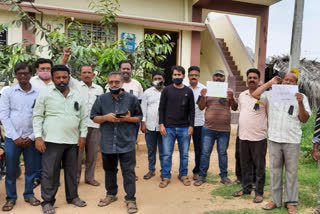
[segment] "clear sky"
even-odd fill
[[[278,3],[273,5],[270,7],[269,22],[268,35],[267,56],[290,54],[290,49],[291,39],[294,8],[294,0],[283,0]],[[301,58],[313,59],[317,59],[320,61],[320,11],[320,0],[305,0],[304,17],[303,25],[302,46]],[[231,19],[245,45],[253,49],[254,51],[256,28],[256,19],[252,18],[230,15]],[[214,13],[209,16],[214,18],[222,14]]]

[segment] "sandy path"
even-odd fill
[[[260,208],[262,205],[254,204],[248,200],[239,199],[231,200],[225,200],[219,197],[214,198],[209,194],[213,189],[221,184],[211,185],[213,184],[205,184],[200,187],[190,186],[186,187],[177,179],[179,163],[179,153],[175,151],[173,157],[172,177],[171,182],[167,188],[163,189],[157,187],[160,181],[159,162],[157,162],[157,173],[155,177],[147,181],[143,179],[143,175],[147,172],[147,157],[145,145],[140,145],[137,149],[137,167],[136,172],[139,177],[139,181],[137,181],[137,202],[139,209],[139,213],[150,214],[187,214],[202,213],[205,211],[225,209]],[[79,188],[79,196],[88,203],[87,207],[83,208],[78,208],[72,205],[67,204],[65,200],[63,173],[61,176],[61,186],[58,191],[56,205],[56,213],[72,214],[105,213],[127,213],[125,207],[121,173],[118,174],[118,187],[119,185],[118,201],[106,207],[102,208],[97,206],[99,199],[105,197],[104,180],[104,172],[101,165],[101,158],[100,154],[96,170],[96,179],[103,184],[99,187],[93,187],[84,183],[82,178]],[[17,187],[18,197],[17,204],[10,213],[19,213],[28,214],[41,213],[41,207],[33,207],[24,202],[22,197],[24,186],[24,177],[22,176],[18,181]],[[229,170],[234,172],[234,168],[235,162],[234,158],[235,138],[231,137],[228,153],[229,165]],[[219,174],[216,149],[215,147],[211,158],[210,173]],[[0,181],[0,205],[2,206],[5,201],[5,194],[4,181]],[[191,169],[194,165],[194,154],[191,150],[189,153],[189,176],[193,175]],[[35,190],[36,197],[40,198],[40,187]],[[230,176],[230,179],[234,180],[235,176]]]

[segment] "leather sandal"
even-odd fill
[[[159,185],[160,188],[164,188],[167,187],[170,182],[170,179],[168,178],[163,178]]]
[[[117,200],[117,196],[113,196],[109,195],[105,198],[100,200],[98,204],[99,207],[103,207],[108,205],[116,201]]]
[[[277,206],[273,201],[271,201],[269,202],[262,207],[262,209],[267,210],[272,210],[278,207]]]
[[[254,197],[253,202],[256,203],[262,203],[263,201],[263,196],[258,195]]]
[[[85,201],[84,201],[79,198],[75,198],[68,204],[72,204],[78,207],[85,207],[87,205]]]
[[[91,180],[93,181],[87,181],[84,183],[92,185],[93,186],[100,186],[100,183],[97,181],[95,180]]]
[[[292,205],[288,205],[286,206],[288,213],[289,214],[298,214],[298,210],[297,212],[296,206]]]
[[[206,182],[202,180],[197,180],[194,182],[194,186],[200,186],[204,183]]]
[[[5,201],[7,202],[3,205],[2,210],[5,211],[11,211],[13,208],[15,204],[15,201],[11,200],[7,200],[9,201]]]
[[[154,175],[155,177],[155,172],[154,171],[150,171],[146,174],[145,174],[143,178],[146,180],[147,180],[153,177]]]
[[[180,177],[179,175],[178,179],[186,186],[190,186],[191,184],[191,182],[187,176],[184,176]]]
[[[41,204],[39,200],[33,196],[34,197],[26,198],[23,200],[33,206],[39,206]]]
[[[50,204],[49,203],[45,204],[42,208],[43,214],[55,214],[55,208]]]
[[[138,208],[136,202],[134,201],[126,201],[127,208],[127,212],[130,214],[136,213],[138,212]]]

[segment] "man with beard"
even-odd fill
[[[101,124],[101,141],[100,145],[104,171],[105,169],[105,187],[107,191],[105,198],[100,200],[98,206],[103,207],[117,200],[118,187],[117,182],[118,162],[120,162],[121,172],[122,170],[123,183],[126,194],[125,199],[128,213],[136,213],[138,210],[135,197],[136,187],[135,175],[136,155],[135,145],[136,141],[135,130],[135,124],[139,122],[142,118],[142,112],[137,97],[131,94],[126,92],[121,88],[123,83],[122,74],[115,72],[113,72],[108,74],[108,83],[110,92],[102,95],[97,98],[92,108],[90,117],[96,123]]]
[[[281,83],[285,85],[296,85],[298,80],[297,76],[294,73],[290,72],[285,75],[283,80],[277,76],[258,88],[252,95],[255,99],[260,99],[262,103],[267,104],[268,110],[268,130],[270,170],[270,189],[272,201],[266,204],[262,209],[271,210],[282,206],[282,194],[284,193],[284,205],[287,209],[289,213],[298,213],[296,207],[298,204],[298,181],[297,177],[301,136],[302,136],[301,123],[306,123],[311,113],[307,97],[301,93],[297,93],[295,94],[297,102],[293,104],[276,102],[273,101],[271,91],[265,91],[273,86],[271,85]],[[284,191],[282,182],[283,174],[283,168],[285,168],[285,182]]]
[[[241,190],[232,194],[235,198],[247,194],[251,194],[253,181],[254,180],[256,181],[255,196],[253,202],[256,203],[260,203],[263,201],[263,197],[265,180],[265,167],[266,163],[265,158],[267,150],[267,114],[265,105],[250,95],[258,88],[260,79],[260,72],[256,69],[249,69],[247,72],[247,84],[249,89],[241,93],[239,97],[239,107],[240,111],[239,122],[239,137],[240,157],[242,180],[242,190]],[[256,169],[256,173],[252,173],[252,169]],[[255,178],[251,175],[255,175]]]
[[[98,149],[98,143],[100,139],[100,135],[99,124],[95,123],[91,120],[88,120],[88,133],[86,138],[85,153],[85,183],[89,184],[93,186],[98,186],[101,184],[95,180],[94,175],[95,168],[96,164]],[[92,82],[95,75],[92,66],[88,65],[81,65],[80,72],[79,76],[81,80],[79,84],[79,89],[80,93],[84,100],[88,111],[89,116],[92,107],[97,97],[103,94],[103,89],[98,85]],[[80,181],[81,174],[83,155],[83,150],[79,150],[78,159],[78,171],[77,178],[78,184]]]
[[[87,121],[88,117],[86,108],[84,102],[78,93],[69,88],[70,72],[68,68],[64,65],[55,65],[51,70],[52,79],[55,86],[41,92],[35,104],[33,115],[33,124],[36,141],[36,148],[43,154],[42,165],[42,176],[41,195],[43,199],[42,205],[43,211],[46,214],[55,212],[54,208],[55,196],[59,186],[61,163],[62,162],[64,169],[66,198],[67,202],[79,207],[83,207],[87,204],[79,198],[77,186],[77,171],[78,149],[82,150],[85,145],[87,133]]]
[[[202,89],[201,94],[201,98],[198,104],[200,110],[206,108],[205,113],[205,122],[202,130],[201,151],[199,173],[198,179],[194,183],[195,186],[199,186],[203,184],[206,180],[207,173],[209,166],[211,153],[214,145],[215,141],[217,141],[217,148],[219,164],[220,174],[220,183],[227,185],[232,184],[228,176],[228,170],[227,172],[228,164],[227,150],[228,148],[230,135],[231,125],[230,127],[231,119],[231,114],[230,107],[233,111],[237,110],[238,105],[234,98],[233,90],[228,89],[227,94],[227,98],[206,97],[207,89]],[[213,74],[212,81],[223,82],[225,81],[225,75],[224,71],[220,70],[216,70]]]
[[[152,74],[152,83],[153,87],[150,88],[145,91],[142,97],[142,101],[141,106],[143,114],[143,118],[141,124],[141,131],[144,133],[148,151],[149,172],[145,176],[144,174],[144,179],[149,179],[155,175],[155,167],[156,161],[157,145],[159,149],[160,165],[162,166],[161,162],[162,150],[162,138],[160,133],[159,122],[159,117],[157,113],[159,106],[161,93],[164,87],[164,79],[163,74],[158,71],[154,71]]]
[[[162,167],[161,172],[162,176],[162,180],[158,187],[165,188],[170,183],[172,163],[172,155],[174,148],[175,141],[177,140],[179,149],[180,156],[179,179],[185,186],[189,186],[191,182],[188,177],[188,154],[190,139],[193,133],[195,110],[195,106],[193,93],[191,89],[183,84],[183,80],[185,76],[185,69],[181,66],[174,66],[171,68],[172,74],[172,79],[173,83],[164,89],[161,95],[159,107],[159,116],[160,132],[162,136],[162,149],[163,153],[162,158]]]
[[[35,150],[34,141],[34,134],[32,126],[32,109],[36,98],[39,92],[30,84],[31,70],[27,63],[19,63],[14,67],[15,75],[18,81],[18,84],[6,89],[3,93],[0,100],[0,119],[4,127],[5,133],[5,147],[6,169],[5,186],[7,195],[5,204],[2,208],[3,211],[8,211],[12,210],[17,200],[16,181],[16,175],[21,153],[23,154],[25,169],[25,185],[24,200],[32,206],[36,206],[40,205],[40,201],[34,197],[33,186],[33,182],[35,175],[34,167],[36,163],[34,157],[37,151]]]
[[[201,94],[201,90],[205,88],[205,86],[199,82],[200,72],[200,68],[197,66],[190,66],[188,70],[188,74],[189,82],[185,84],[193,91],[195,104],[195,124],[193,134],[192,136],[194,148],[195,158],[195,166],[193,170],[193,180],[196,180],[199,173],[199,169],[201,150],[201,139],[202,127],[204,123],[204,110],[200,110],[197,103],[198,99],[200,99]]]

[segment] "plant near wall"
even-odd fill
[[[94,81],[104,87],[107,80],[106,76],[109,72],[118,71],[120,60],[128,59],[132,60],[134,67],[133,77],[137,79],[145,88],[151,85],[151,72],[154,70],[162,71],[158,64],[166,59],[166,55],[171,54],[174,43],[170,42],[171,39],[169,35],[165,35],[161,36],[156,34],[149,35],[145,35],[144,41],[140,42],[133,53],[127,53],[122,50],[126,45],[125,40],[113,41],[92,41],[92,38],[80,31],[75,31],[68,36],[62,31],[63,25],[59,25],[51,32],[44,26],[43,19],[43,13],[39,10],[30,2],[34,9],[40,13],[40,20],[26,12],[22,8],[19,1],[13,0],[2,0],[5,4],[9,5],[9,11],[16,11],[16,19],[4,25],[0,25],[0,29],[5,28],[7,29],[12,26],[21,27],[22,24],[26,29],[33,30],[34,34],[39,36],[46,41],[47,45],[26,45],[27,40],[17,44],[6,46],[2,61],[0,57],[0,72],[7,76],[6,80],[10,81],[13,79],[12,70],[13,66],[16,62],[23,61],[34,62],[38,57],[36,51],[41,52],[46,48],[54,63],[59,63],[63,53],[63,48],[68,47],[72,47],[73,53],[69,59],[68,64],[74,77],[82,64],[89,64],[93,65],[99,74]],[[110,34],[114,29],[114,25],[116,18],[116,14],[119,10],[119,5],[118,0],[99,0],[90,2],[89,8],[95,11],[95,13],[102,16],[100,23],[104,27],[106,35]],[[71,21],[66,27],[66,29],[81,29],[82,25],[71,17]]]

